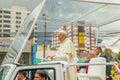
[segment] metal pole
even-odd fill
[[[46,46],[46,15],[44,13],[43,15],[45,18],[44,31],[44,47],[43,58],[45,58],[46,54],[46,48],[45,50]]]

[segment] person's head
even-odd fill
[[[26,71],[19,71],[17,75],[17,79],[20,80],[24,80],[26,76],[27,72],[26,74]]]
[[[41,70],[37,70],[35,74],[34,80],[47,80],[48,76],[49,75],[45,72],[47,71]]]
[[[95,57],[95,54],[91,53],[89,53],[88,56],[88,60],[89,60]]]
[[[96,47],[95,52],[96,52],[96,56],[97,55],[102,52],[102,48],[100,47]]]
[[[59,30],[58,33],[58,38],[60,42],[64,41],[67,37],[67,32],[64,30]]]

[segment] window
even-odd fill
[[[22,18],[17,16],[16,19],[20,19]]]
[[[10,37],[10,34],[3,34],[4,37]]]
[[[18,32],[18,30],[15,31]]]
[[[0,13],[2,13],[2,10],[0,10]]]
[[[21,15],[21,12],[16,12],[17,15]]]
[[[16,23],[21,23],[21,21],[16,21]]]
[[[11,16],[5,15],[4,14],[4,18],[11,18]]]
[[[15,22],[18,23],[18,21]]]
[[[10,25],[4,25],[5,28],[10,28]]]
[[[0,54],[0,66],[2,62],[6,54]],[[1,76],[3,75],[0,75],[0,77]],[[1,38],[1,34],[0,36]],[[1,73],[1,70],[0,72]]]
[[[5,23],[10,23],[12,21],[8,20],[4,20]]]
[[[4,29],[3,32],[10,32],[10,29]]]
[[[8,11],[4,11],[4,13],[10,14],[12,12]]]
[[[45,73],[47,77],[47,80],[56,80],[55,75],[54,77],[55,73],[55,69],[53,68],[39,68],[41,69],[36,69],[26,70],[22,70],[18,71],[17,75],[15,76],[14,80],[18,79],[19,77],[16,76],[21,74],[19,73],[23,74],[22,73],[27,75],[25,77],[29,80],[34,80],[34,78],[39,78],[40,76],[35,77],[35,73],[36,74],[40,75],[42,71],[43,75]],[[43,74],[43,72],[44,72],[44,73]]]
[[[4,37],[10,37],[10,33],[5,33],[7,34],[3,34]],[[10,32],[10,29],[4,29],[3,32]]]
[[[20,28],[20,26],[18,25],[16,25],[16,28]]]

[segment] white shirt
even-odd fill
[[[60,55],[65,55],[65,54],[69,57],[69,61],[70,63],[74,63],[74,58],[78,57],[77,56],[77,55],[74,44],[73,45],[72,41],[67,38],[62,42],[61,41],[60,47],[59,47],[57,56]]]
[[[99,53],[97,57],[100,57],[102,53]]]

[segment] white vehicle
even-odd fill
[[[13,42],[9,48],[6,56],[0,67],[0,80],[15,80],[18,72],[21,71],[27,71],[27,77],[33,80],[35,71],[38,70],[45,70],[47,71],[50,78],[54,78],[49,80],[65,80],[64,74],[67,70],[66,69],[70,67],[68,66],[78,65],[76,64],[68,64],[64,62],[49,62],[43,63],[36,65],[30,65],[28,66],[17,64],[20,57],[22,53],[22,51],[31,33],[32,33],[33,27],[35,24],[39,15],[40,13],[41,15],[42,10],[46,12],[45,13],[50,15],[53,19],[49,21],[46,20],[46,22],[54,24],[59,24],[59,26],[66,24],[71,24],[69,23],[77,24],[78,21],[85,21],[85,26],[91,26],[98,27],[111,23],[120,19],[120,4],[115,3],[97,2],[92,2],[85,0],[87,1],[81,0],[43,0],[29,15],[25,20],[21,26]],[[102,79],[101,76],[95,75],[84,75],[78,74],[78,78],[79,76],[83,76],[95,78],[95,80],[104,80],[105,76],[104,75]],[[102,70],[105,75],[105,68],[106,62],[102,64],[104,69],[99,69]],[[48,5],[48,3],[49,1],[54,2]],[[44,8],[45,2],[47,6],[47,7]],[[41,22],[45,22],[44,20],[40,20]],[[48,73],[51,71],[52,75]],[[89,65],[87,64],[80,64],[83,65]],[[53,6],[54,8],[53,10],[51,9]],[[44,9],[48,9],[49,10],[44,10]],[[56,6],[58,6],[59,7],[54,7]],[[64,15],[62,14],[63,12],[64,14]],[[70,4],[72,5],[67,5]],[[93,63],[96,64],[98,63]],[[78,79],[81,80],[83,79]],[[92,78],[91,80],[93,80]],[[58,11],[55,11],[56,10]],[[52,12],[49,12],[50,11]]]
[[[64,70],[65,66],[63,66],[67,63],[59,62],[52,62],[50,63],[43,63],[36,65],[25,66],[24,64],[24,66],[19,64],[5,64],[0,67],[0,80],[15,80],[18,72],[21,71],[26,71],[27,73],[27,77],[31,80],[35,79],[34,78],[34,75],[37,69],[38,70],[46,70],[44,71],[48,72],[48,74],[51,79],[47,79],[50,80],[64,80]]]
[[[88,74],[84,73],[77,73],[78,80],[105,80],[106,65],[116,65],[114,66],[118,69],[119,73],[120,71],[116,64],[112,63],[106,63],[106,59],[101,57],[97,58],[95,58],[91,59],[90,63],[73,64],[68,64],[67,62],[59,61],[44,62],[36,65],[30,65],[14,64],[16,63],[12,64],[5,64],[0,67],[0,80],[16,80],[18,72],[20,71],[24,71],[28,74],[27,75],[26,77],[30,79],[28,80],[34,80],[34,76],[36,71],[39,70],[43,70],[47,72],[48,74],[48,80],[66,80],[65,77],[66,76],[65,73],[67,73],[68,68],[71,66],[77,66],[75,65],[79,66],[77,65],[84,66],[89,65]],[[68,75],[67,78],[69,77]]]

